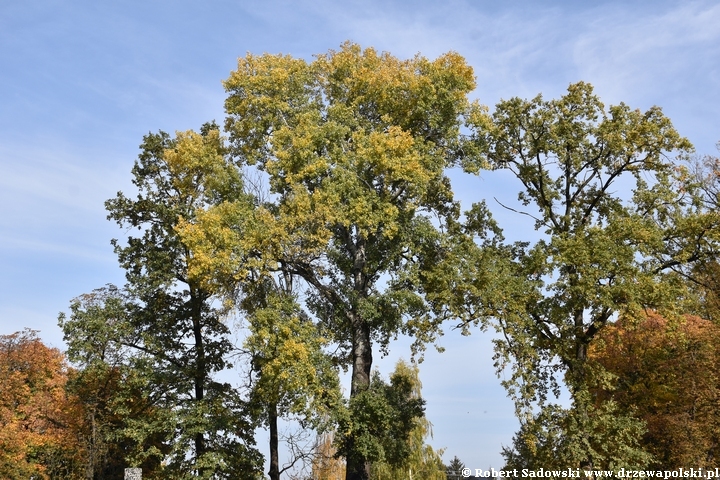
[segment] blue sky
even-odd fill
[[[570,82],[590,81],[606,105],[624,102],[637,109],[660,105],[679,131],[694,143],[699,154],[718,154],[714,144],[720,139],[720,5],[718,1],[535,1],[493,2],[489,0],[421,1],[222,1],[190,2],[181,0],[104,2],[80,0],[33,0],[0,4],[0,254],[0,335],[26,327],[38,329],[43,340],[62,349],[62,335],[56,324],[57,315],[76,296],[110,282],[123,284],[109,240],[126,234],[106,220],[103,202],[121,190],[130,193],[130,170],[143,135],[160,129],[170,132],[195,128],[212,119],[222,122],[224,94],[221,83],[245,53],[284,53],[308,59],[350,40],[407,58],[419,52],[431,58],[452,49],[463,55],[474,68],[479,86],[472,96],[488,106],[511,96],[531,97],[541,92],[547,99],[561,95]],[[494,375],[488,334],[463,337],[451,330],[442,340],[446,353],[429,352],[421,368],[428,417],[434,425],[434,447],[447,447],[446,460],[457,454],[471,468],[500,467],[500,444],[509,444],[516,425],[511,404]],[[501,176],[466,177],[454,172],[456,194],[465,204],[483,198],[515,199],[517,188]],[[407,342],[400,341],[388,359],[377,362],[384,373],[391,370],[396,358],[409,356]],[[532,234],[521,220],[501,212],[501,222],[517,235]]]

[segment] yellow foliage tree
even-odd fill
[[[472,70],[457,53],[449,53],[431,61],[419,55],[407,61],[347,42],[338,50],[317,56],[313,62],[281,55],[245,56],[226,82],[228,118],[226,124],[232,152],[241,166],[254,165],[267,174],[273,201],[261,205],[249,216],[243,205],[219,204],[199,214],[195,224],[180,225],[181,235],[197,255],[191,274],[213,279],[247,280],[246,269],[255,267],[299,277],[309,288],[308,303],[330,340],[339,346],[337,360],[351,369],[351,398],[370,388],[373,342],[384,350],[400,331],[415,336],[422,345],[434,337],[439,326],[428,297],[425,272],[442,262],[452,224],[460,214],[444,170],[460,156],[459,134],[462,118],[471,108],[466,96],[475,86]],[[360,452],[347,462],[347,480],[367,480],[372,460]]]
[[[336,455],[337,451],[334,445],[334,436],[333,432],[326,432],[319,436],[317,448],[312,464],[312,480],[344,480],[346,473],[345,462]]]

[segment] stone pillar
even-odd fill
[[[141,480],[142,478],[142,472],[141,468],[126,468],[124,471],[124,480]]]

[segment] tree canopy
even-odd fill
[[[132,172],[136,195],[119,194],[106,202],[108,218],[129,231],[127,239],[112,241],[128,283],[122,288],[110,286],[79,296],[60,320],[76,372],[67,373],[61,358],[48,351],[43,354],[54,367],[43,398],[76,395],[70,407],[83,418],[71,429],[79,441],[72,457],[53,456],[55,441],[18,427],[26,418],[8,408],[2,409],[4,458],[22,463],[22,472],[44,474],[44,464],[25,461],[34,454],[83,462],[87,479],[116,476],[121,461],[147,469],[147,478],[259,478],[263,459],[253,441],[256,427],[269,429],[269,476],[279,480],[298,459],[307,459],[314,475],[351,480],[398,478],[408,474],[442,479],[464,466],[456,457],[446,470],[437,451],[425,444],[429,431],[416,367],[400,363],[388,383],[373,371],[373,349],[386,354],[399,334],[412,337],[414,355],[438,338],[449,320],[466,334],[475,326],[496,329],[495,365],[516,407],[521,429],[503,452],[509,468],[631,469],[689,461],[712,463],[718,438],[697,432],[695,416],[715,425],[716,359],[711,347],[718,315],[718,161],[710,156],[692,163],[692,147],[657,106],[643,112],[622,104],[605,107],[587,82],[574,83],[558,100],[509,98],[490,110],[468,99],[476,84],[471,67],[454,51],[430,60],[418,54],[405,60],[348,42],[311,60],[284,55],[245,55],[225,83],[226,139],[213,121],[194,131],[147,134]],[[495,169],[509,172],[517,184],[517,200],[497,197],[496,204],[529,223],[509,242],[482,196],[463,214],[446,172],[456,165],[473,174]],[[289,419],[320,436],[316,452],[300,450],[287,462],[280,461],[278,421]],[[21,369],[8,369],[7,391],[34,404]],[[676,438],[652,449],[647,444],[663,435],[677,437],[684,427],[702,447],[703,460]],[[688,378],[699,385],[696,395],[680,394],[676,378]],[[348,399],[341,396],[340,371],[350,372]],[[233,383],[219,379],[235,365],[243,376]],[[21,343],[18,336],[3,338],[4,352]],[[568,393],[569,406],[552,399]],[[234,333],[228,318],[239,319]]]
[[[340,50],[317,56],[313,62],[280,55],[248,56],[239,60],[238,67],[224,84],[228,92],[226,129],[230,137],[230,149],[240,165],[254,165],[267,174],[273,204],[260,206],[249,221],[228,205],[207,209],[198,222],[180,230],[186,240],[209,261],[196,262],[198,275],[211,277],[219,270],[235,269],[228,274],[241,276],[249,261],[256,260],[270,271],[281,271],[299,278],[309,287],[308,306],[338,350],[338,362],[351,367],[351,399],[370,387],[373,341],[386,350],[391,339],[402,331],[428,339],[436,332],[429,307],[422,296],[421,258],[444,241],[444,232],[436,226],[454,221],[458,213],[444,169],[458,156],[460,120],[469,108],[467,93],[475,87],[471,68],[454,52],[431,61],[419,56],[406,61],[346,42]],[[369,463],[363,454],[348,453],[348,479],[368,479]]]
[[[717,407],[720,397],[720,348],[717,341],[720,335],[719,324],[690,315],[670,320],[650,311],[646,317],[636,320],[624,318],[604,330],[590,352],[591,358],[598,362],[618,379],[613,389],[606,389],[598,395],[598,399],[610,399],[618,404],[620,409],[631,412],[648,426],[642,442],[653,456],[652,469],[674,469],[684,465],[693,465],[697,468],[711,469],[716,464],[720,449],[720,412]]]
[[[9,335],[0,335],[0,425],[0,476],[13,480],[23,480],[29,478],[70,478],[78,471],[75,463],[79,463],[80,449],[72,428],[73,416],[72,402],[67,398],[64,387],[67,381],[68,367],[60,350],[45,346],[37,336],[37,331],[26,330]]]
[[[690,151],[692,145],[675,131],[669,119],[656,106],[642,113],[623,104],[605,108],[588,83],[577,83],[569,86],[567,94],[556,100],[515,98],[499,103],[492,114],[477,109],[471,120],[480,161],[496,169],[508,169],[520,183],[519,207],[510,209],[531,219],[540,239],[534,242],[517,242],[507,248],[506,278],[501,278],[500,296],[485,299],[491,317],[504,336],[497,343],[498,368],[511,367],[513,376],[504,383],[515,400],[529,454],[539,451],[541,442],[551,446],[538,466],[554,458],[566,467],[592,466],[619,467],[639,466],[646,460],[635,435],[614,437],[614,432],[642,431],[631,417],[619,417],[610,405],[595,407],[590,388],[608,381],[602,369],[591,368],[587,353],[600,331],[622,315],[634,316],[649,308],[677,312],[682,306],[685,284],[677,272],[705,254],[707,243],[706,234],[715,221],[698,211],[698,197],[668,155]],[[573,404],[569,411],[548,403],[548,393],[559,393],[562,385],[569,391]],[[552,425],[560,431],[546,431],[542,441],[534,426],[539,422]],[[466,159],[466,170],[477,171],[478,159]]]

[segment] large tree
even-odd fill
[[[313,62],[281,55],[245,56],[224,84],[228,92],[226,128],[234,155],[241,166],[256,165],[267,174],[275,205],[259,208],[252,218],[255,234],[248,233],[248,220],[225,206],[207,211],[205,227],[185,230],[185,235],[201,243],[206,254],[196,262],[199,271],[225,275],[251,253],[273,261],[272,268],[300,277],[309,287],[307,302],[337,348],[339,362],[352,368],[350,397],[354,398],[370,387],[373,343],[384,349],[399,332],[414,334],[425,342],[434,332],[422,294],[420,265],[435,261],[427,251],[438,252],[446,240],[440,226],[445,226],[458,213],[444,169],[456,158],[461,117],[470,108],[466,96],[475,86],[472,70],[458,54],[450,53],[431,61],[419,55],[407,61],[347,42],[338,50],[317,56]],[[348,456],[347,475],[348,480],[368,479],[370,464],[361,453]],[[237,234],[236,242],[231,241],[231,231]]]
[[[217,373],[228,367],[228,356],[233,348],[217,299],[213,291],[189,274],[188,265],[195,254],[182,240],[176,230],[179,222],[194,222],[198,210],[223,203],[248,204],[240,173],[228,159],[223,141],[215,124],[205,124],[200,132],[179,132],[174,139],[164,132],[145,136],[141,153],[133,169],[133,182],[139,192],[134,200],[121,193],[106,203],[110,218],[122,226],[138,229],[138,236],[129,236],[125,243],[113,241],[121,266],[126,269],[130,331],[133,335],[122,340],[141,354],[158,398],[156,404],[171,414],[173,425],[172,449],[165,461],[167,473],[179,477],[194,475],[203,478],[254,478],[259,466],[259,453],[253,448],[252,430],[238,392],[228,384],[217,380]]]
[[[505,384],[515,399],[522,426],[518,443],[528,456],[538,455],[564,467],[625,467],[642,465],[648,458],[638,446],[641,427],[629,417],[618,416],[611,404],[597,406],[592,398],[592,387],[609,380],[602,370],[588,364],[588,350],[600,331],[621,315],[633,316],[649,307],[672,311],[685,296],[677,270],[702,256],[713,220],[700,214],[697,194],[684,183],[683,172],[667,155],[692,148],[656,106],[642,113],[623,104],[605,108],[588,83],[571,84],[566,95],[556,100],[511,98],[498,104],[493,114],[478,109],[473,117],[474,141],[482,166],[467,158],[466,169],[476,171],[487,162],[492,168],[509,171],[520,183],[519,206],[510,205],[511,198],[497,201],[530,222],[539,240],[508,245],[495,295],[485,299],[485,308],[502,334],[497,353],[499,367],[511,366],[512,374]],[[548,394],[558,394],[564,384],[573,403],[569,410],[549,403]],[[517,455],[509,457],[517,465]]]

